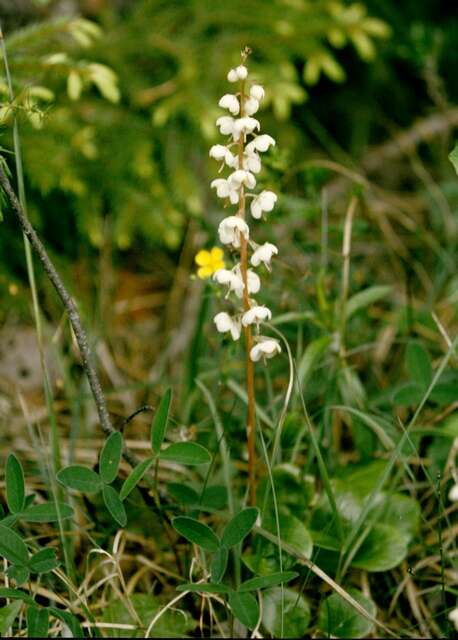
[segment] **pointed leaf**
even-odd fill
[[[28,638],[48,638],[49,620],[49,612],[46,607],[29,606],[27,610],[27,634]]]
[[[259,510],[255,507],[249,507],[241,511],[235,516],[234,516],[226,526],[223,533],[222,540],[223,545],[230,547],[237,545],[245,538],[254,526],[259,515]]]
[[[407,371],[411,379],[415,382],[420,385],[423,391],[428,387],[432,379],[433,374],[431,361],[428,353],[421,343],[413,340],[408,343],[406,350],[406,354],[405,358]]]
[[[120,499],[125,500],[131,492],[141,480],[145,474],[149,469],[154,462],[154,458],[148,458],[141,462],[135,467],[131,473],[126,479],[123,484],[120,493]]]
[[[6,483],[6,495],[8,507],[11,513],[15,514],[19,512],[24,508],[25,496],[24,476],[22,466],[16,456],[12,452],[8,457],[6,465],[5,475]]]
[[[216,552],[212,562],[211,569],[211,578],[214,583],[219,583],[224,577],[226,571],[228,560],[228,548],[222,545],[219,550]]]
[[[377,285],[368,288],[350,297],[346,306],[346,318],[349,319],[354,313],[363,308],[368,306],[391,293],[393,287],[385,285]]]
[[[57,509],[56,504],[52,502],[47,502],[42,504],[31,505],[19,514],[19,517],[29,522],[42,523],[59,522],[59,514],[61,519],[67,519],[73,517],[74,511],[72,507],[64,503],[59,503],[59,509]]]
[[[29,563],[29,556],[27,548],[21,537],[17,533],[5,526],[0,524],[0,556],[5,558],[14,565],[25,566]]]
[[[51,571],[60,565],[57,559],[55,550],[51,548],[44,548],[32,555],[29,566],[31,571],[37,573],[46,573]]]
[[[258,603],[255,597],[250,593],[231,592],[228,600],[233,614],[241,623],[250,629],[254,629],[258,621],[260,612]]]
[[[151,443],[152,449],[155,454],[159,454],[166,432],[170,406],[172,397],[172,393],[171,389],[168,389],[162,398],[153,419],[151,429]]]
[[[26,592],[22,590],[18,589],[1,587],[0,590],[0,598],[11,599],[18,599],[23,601],[28,604],[33,605],[36,603],[31,596]]]
[[[206,448],[194,442],[180,442],[172,444],[160,453],[160,459],[165,461],[176,462],[176,463],[190,466],[203,464],[211,462],[211,458],[210,454]]]
[[[220,546],[220,540],[212,530],[205,524],[193,518],[182,516],[172,519],[172,524],[177,532],[189,541],[199,546],[208,551],[214,552],[218,550]]]
[[[94,471],[86,466],[76,465],[71,465],[60,470],[57,474],[57,478],[60,483],[66,487],[72,489],[85,493],[96,493],[102,489],[103,483],[99,475]]]
[[[6,637],[10,628],[13,624],[23,604],[21,600],[18,600],[14,602],[1,608],[0,609],[0,636]]]
[[[115,432],[109,436],[105,443],[100,456],[100,461],[99,465],[100,469],[100,475],[104,483],[109,484],[113,482],[117,476],[122,453],[123,439],[120,432]]]
[[[105,485],[103,488],[103,498],[106,506],[108,510],[114,519],[123,527],[127,524],[127,515],[123,503],[115,489],[110,485]]]
[[[276,586],[280,584],[288,582],[300,575],[292,570],[287,572],[279,572],[269,575],[251,578],[242,583],[239,589],[240,592],[253,591],[260,589],[268,588]]]

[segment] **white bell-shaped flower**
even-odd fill
[[[252,348],[250,352],[250,357],[252,361],[256,362],[263,358],[273,358],[276,354],[281,353],[281,347],[279,343],[276,339],[267,338],[261,340],[254,346]]]
[[[243,280],[240,274],[234,270],[220,269],[214,273],[213,278],[215,281],[222,285],[228,285],[228,294],[233,290],[240,299],[243,296],[244,286]]]
[[[260,157],[256,152],[244,154],[244,164],[246,169],[251,172],[255,173],[259,173],[261,169],[261,161]]]
[[[228,183],[234,188],[239,188],[243,185],[252,190],[256,185],[256,180],[253,174],[246,170],[242,169],[238,169],[228,177]]]
[[[277,195],[271,191],[265,190],[253,199],[250,208],[253,218],[258,219],[262,217],[263,210],[264,211],[268,212],[272,211],[277,200]]]
[[[263,306],[253,306],[252,308],[245,312],[242,318],[242,323],[244,327],[246,327],[252,324],[256,324],[258,327],[260,323],[270,320],[272,316],[271,311],[267,307]]]
[[[452,501],[458,501],[458,483],[457,483],[453,485],[449,491],[448,496],[449,500]]]
[[[250,97],[245,101],[244,106],[244,112],[246,116],[251,116],[257,112],[259,108],[259,102],[254,98]],[[236,115],[238,114],[233,114]]]
[[[256,129],[258,130],[260,129],[260,125],[259,121],[254,118],[246,116],[235,120],[232,127],[232,134],[235,141],[243,134],[249,134],[253,133]]]
[[[247,144],[246,149],[249,152],[256,151],[260,152],[264,152],[268,150],[270,146],[275,146],[275,142],[274,138],[267,134],[257,135],[251,142]],[[234,127],[235,131],[235,124],[239,120],[235,120]]]
[[[234,135],[234,125],[235,121],[233,117],[229,116],[222,116],[217,119],[216,124],[220,131],[221,135]]]
[[[240,65],[234,69],[230,70],[227,76],[228,81],[233,83],[247,78],[248,72],[247,68],[244,65]]]
[[[237,204],[239,201],[239,193],[238,189],[233,186],[228,180],[220,178],[222,179],[216,179],[211,182],[211,187],[216,189],[217,196],[224,199],[228,197],[232,204]]]
[[[250,93],[250,97],[258,101],[259,103],[264,97],[265,93],[264,88],[260,85],[255,84],[251,86],[249,93]]]
[[[240,237],[242,236],[248,239],[249,235],[249,227],[243,219],[237,216],[229,216],[221,221],[218,228],[219,237],[222,244],[230,244],[236,248],[240,248]]]
[[[225,159],[226,155],[229,150],[224,145],[216,144],[218,145],[214,145],[210,148],[209,155],[211,157],[218,161],[221,161]]]
[[[234,341],[240,338],[241,331],[241,327],[240,322],[231,317],[228,313],[224,312],[219,312],[214,318],[214,322],[218,331],[222,333],[230,332],[232,337]]]
[[[238,115],[240,111],[240,105],[238,100],[236,96],[232,94],[226,94],[219,100],[219,106],[222,108],[228,109],[232,115]]]
[[[259,276],[253,271],[247,268],[247,276],[248,294],[255,294],[259,292],[261,286],[261,282]],[[234,273],[243,280],[240,264],[237,264],[234,268]],[[242,298],[243,291],[243,287],[240,294],[236,291],[237,296]]]
[[[262,263],[270,270],[270,263],[273,256],[278,254],[278,248],[272,243],[267,242],[257,248],[253,253],[250,260],[252,266],[257,267]]]

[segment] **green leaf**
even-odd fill
[[[344,638],[367,638],[369,634],[373,631],[373,623],[359,613],[345,600],[338,593],[334,593],[321,603],[319,612],[318,621],[319,628],[327,637]],[[358,589],[350,588],[348,592],[372,617],[376,617],[376,607],[373,601],[365,597]]]
[[[221,546],[215,554],[211,566],[211,578],[214,583],[219,583],[224,577],[226,571],[228,560],[228,551],[227,547]]]
[[[105,485],[103,488],[103,499],[106,506],[108,510],[112,516],[121,527],[124,527],[127,523],[127,515],[123,503],[115,489],[110,485]]]
[[[22,590],[18,589],[1,587],[0,590],[0,598],[19,599],[23,601],[27,604],[35,605],[35,602],[31,596],[26,592]]]
[[[134,594],[129,597],[130,606],[134,608],[142,626],[138,628],[138,621],[127,609],[123,600],[114,599],[104,607],[102,621],[113,624],[109,631],[109,637],[131,637],[144,638],[146,630],[155,616],[164,608],[165,602],[150,594]],[[187,638],[192,635],[191,631],[195,630],[195,623],[186,611],[175,609],[164,611],[153,627],[149,638]],[[117,628],[116,624],[127,624],[136,626],[136,629],[129,629]]]
[[[16,456],[12,452],[8,457],[6,465],[5,475],[6,485],[6,496],[8,507],[11,513],[15,514],[19,512],[24,508],[25,498],[24,476],[22,466]]]
[[[310,534],[306,526],[297,518],[288,514],[283,514],[279,514],[280,534],[281,540],[291,547],[300,554],[307,558],[311,558],[313,547],[313,542]],[[266,528],[275,535],[277,535],[276,525],[272,520]]]
[[[188,583],[177,586],[177,591],[181,592],[186,591],[202,593],[214,593],[227,594],[231,593],[232,589],[226,585],[221,584],[211,582],[213,583]]]
[[[251,591],[267,588],[271,588],[280,584],[288,582],[300,575],[292,570],[287,572],[277,572],[273,574],[264,576],[256,577],[247,580],[240,585],[239,590],[240,592]]]
[[[27,548],[21,537],[17,533],[5,526],[0,524],[0,556],[6,558],[11,563],[22,567],[28,565],[29,560],[29,556]]]
[[[203,494],[200,499],[198,503],[201,509],[216,510],[223,509],[227,504],[228,495],[226,486],[220,485],[207,485],[204,490]]]
[[[254,629],[255,628],[259,618],[259,606],[255,597],[250,593],[231,592],[229,595],[228,601],[234,616],[244,625],[250,629]]]
[[[228,548],[238,545],[247,536],[254,526],[259,515],[259,510],[255,507],[249,507],[242,510],[229,521],[224,530],[222,538],[222,544]]]
[[[99,475],[94,471],[86,466],[76,465],[71,465],[60,470],[57,474],[57,478],[60,483],[66,487],[72,489],[85,493],[97,493],[102,489],[103,483]]]
[[[161,452],[159,456],[161,460],[179,463],[179,464],[193,466],[208,463],[211,461],[211,456],[207,449],[201,445],[193,442],[181,442],[172,444],[163,451]]]
[[[397,389],[393,395],[393,401],[395,405],[400,406],[408,406],[415,405],[420,403],[425,391],[424,387],[416,382],[409,382],[404,384],[397,388]]]
[[[214,552],[220,548],[220,540],[212,530],[208,526],[193,518],[184,516],[180,516],[172,519],[172,524],[177,532],[189,541],[199,546],[208,551]]]
[[[32,555],[29,566],[31,571],[37,573],[46,573],[51,571],[60,565],[56,557],[56,553],[54,549],[50,548],[45,548]]]
[[[346,306],[346,316],[347,320],[355,313],[362,308],[366,307],[390,294],[392,290],[392,286],[380,285],[370,287],[350,297]]]
[[[303,354],[298,367],[297,375],[302,387],[306,384],[315,368],[315,366],[324,355],[333,339],[329,336],[325,335],[314,340],[308,344]]]
[[[0,609],[0,636],[7,636],[8,631],[13,624],[23,604],[20,600],[14,602],[1,608]]]
[[[111,484],[117,476],[122,453],[123,439],[120,432],[115,432],[110,435],[106,441],[102,450],[99,463],[100,473],[103,482],[107,484]]]
[[[131,473],[126,479],[123,484],[120,493],[120,499],[125,500],[131,492],[141,480],[145,474],[149,469],[154,462],[154,458],[147,458],[136,466]]]
[[[59,503],[59,511],[54,502],[48,502],[40,504],[31,505],[19,514],[19,517],[29,522],[40,523],[59,522],[59,514],[61,519],[67,519],[74,516],[74,511],[71,506],[63,503]]]
[[[18,587],[25,583],[30,577],[30,573],[29,568],[21,565],[11,565],[6,572],[9,577],[15,581]]]
[[[455,143],[454,149],[451,151],[448,157],[454,168],[457,174],[458,174],[458,143]]]
[[[263,625],[272,636],[276,638],[299,638],[306,637],[306,632],[310,622],[310,609],[308,603],[303,596],[291,589],[277,587],[263,593],[263,612],[262,621]],[[282,623],[282,596],[283,598],[283,626]]]
[[[59,619],[69,628],[74,638],[85,638],[84,633],[78,619],[75,615],[61,609],[53,607],[49,607],[50,614]]]
[[[196,491],[187,485],[178,483],[168,483],[167,486],[168,491],[173,498],[180,504],[186,506],[191,506],[199,504],[199,496]]]
[[[352,566],[366,570],[370,572],[387,571],[397,566],[405,559],[407,555],[410,536],[387,524],[377,523],[373,527],[358,550],[353,559]]]
[[[172,390],[168,389],[162,398],[154,416],[151,427],[151,446],[154,453],[159,454],[165,435],[167,427],[169,412],[172,396]]]
[[[407,344],[405,359],[406,369],[411,379],[422,387],[424,392],[431,382],[433,374],[431,362],[429,355],[425,348],[417,341],[411,341]]]
[[[49,613],[48,609],[43,607],[29,606],[27,610],[27,638],[48,638],[49,620]]]

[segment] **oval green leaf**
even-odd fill
[[[291,571],[285,572],[277,572],[270,575],[256,577],[248,580],[242,583],[239,589],[240,592],[253,591],[266,588],[270,588],[290,581],[299,575],[297,572]]]
[[[13,564],[22,567],[27,565],[29,561],[29,556],[27,548],[21,537],[11,529],[0,524],[0,556],[6,559]]]
[[[406,558],[408,550],[408,546],[410,538],[409,534],[387,524],[377,523],[371,530],[355,555],[352,562],[352,566],[372,572],[387,571],[397,566]]]
[[[160,454],[160,449],[164,439],[167,427],[169,412],[172,396],[172,389],[167,389],[167,390],[162,398],[154,416],[151,427],[151,446],[154,454]]]
[[[228,600],[233,614],[241,623],[250,629],[254,629],[256,627],[259,617],[259,606],[255,597],[251,593],[231,592],[229,596]]]
[[[147,459],[138,464],[133,470],[131,474],[127,477],[122,486],[119,496],[121,500],[125,500],[131,492],[141,480],[145,474],[149,469],[154,461],[154,458],[147,458]]]
[[[67,519],[73,517],[74,511],[72,507],[64,503],[59,503],[58,508],[55,503],[49,502],[39,504],[31,505],[18,515],[27,522],[41,523],[59,522],[59,519]]]
[[[100,475],[104,483],[111,484],[117,476],[122,453],[123,439],[120,432],[115,432],[109,436],[105,443],[100,456]]]
[[[46,607],[29,606],[27,609],[26,620],[27,618],[27,638],[48,638],[49,620],[49,612]]]
[[[318,621],[319,628],[327,637],[344,638],[366,638],[373,630],[373,623],[355,610],[349,603],[335,592],[321,603],[319,612]],[[373,601],[365,597],[361,592],[356,589],[350,588],[348,592],[372,617],[376,617],[376,607]]]
[[[229,548],[238,545],[249,533],[255,524],[259,514],[259,510],[255,507],[249,507],[242,510],[229,521],[224,530],[222,538],[222,543]]]
[[[226,570],[228,561],[228,557],[229,553],[227,547],[221,546],[215,554],[211,566],[211,578],[214,583],[220,583],[224,577]]]
[[[160,459],[164,461],[175,462],[183,465],[187,465],[191,466],[204,464],[211,462],[211,456],[207,449],[201,445],[193,442],[181,442],[172,444],[159,454]]]
[[[119,525],[123,528],[127,523],[127,515],[123,503],[115,489],[110,485],[104,485],[103,490],[103,496],[104,502],[108,510],[112,516]]]
[[[15,514],[20,512],[24,508],[25,500],[25,495],[24,476],[22,466],[16,456],[12,452],[8,457],[6,465],[5,475],[6,483],[6,496],[8,507],[11,513]]]
[[[47,573],[58,567],[59,563],[57,559],[55,550],[51,548],[44,548],[32,555],[29,566],[31,571],[37,573]]]
[[[180,516],[172,519],[172,524],[177,532],[189,541],[208,551],[212,552],[217,551],[220,547],[220,540],[212,530],[205,524],[193,518],[184,516]]]
[[[304,597],[292,589],[282,588],[277,587],[263,593],[263,613],[262,622],[264,626],[273,637],[278,638],[282,637],[287,638],[299,638],[306,637],[306,632],[310,622],[310,607]],[[283,625],[282,622],[282,611],[283,613]]]
[[[57,474],[57,478],[60,483],[66,487],[72,489],[85,493],[96,493],[102,489],[103,483],[99,475],[94,471],[86,466],[76,465],[71,465],[60,470]]]

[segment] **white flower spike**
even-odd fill
[[[218,331],[222,333],[230,332],[233,340],[235,341],[240,338],[241,330],[240,322],[233,319],[228,313],[224,312],[219,312],[214,318],[214,322]]]
[[[269,339],[264,339],[256,344],[250,351],[250,357],[253,362],[257,362],[262,358],[269,359],[281,352],[281,348],[279,343],[276,339],[267,338]]]

